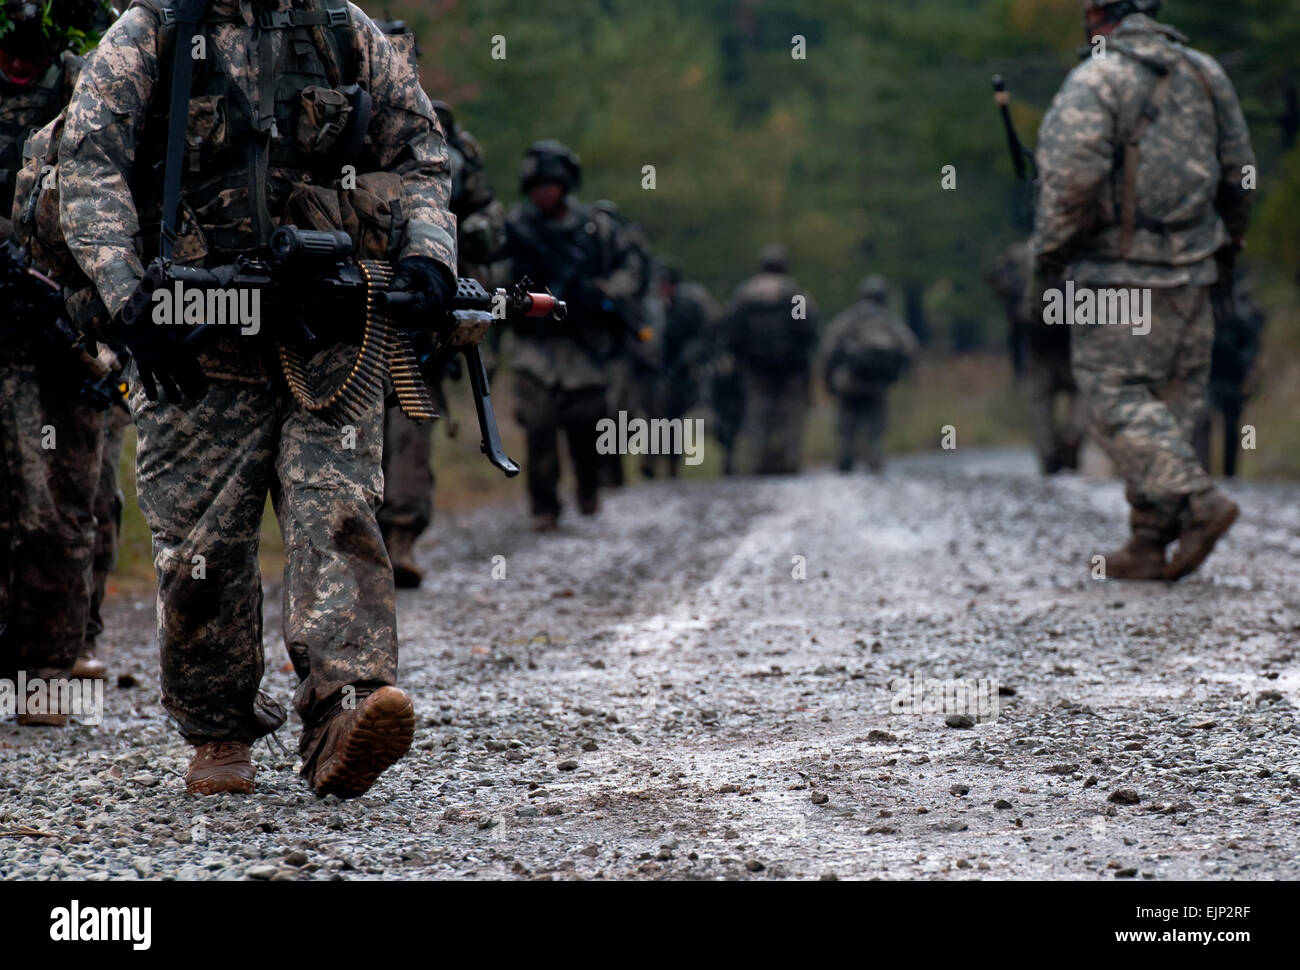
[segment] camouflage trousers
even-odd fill
[[[809,382],[806,374],[776,374],[752,372],[745,376],[745,413],[741,431],[742,447],[742,471],[746,474],[793,474],[799,471],[802,460],[803,441],[809,397]]]
[[[95,541],[92,564],[92,585],[86,639],[82,652],[83,656],[94,656],[97,637],[104,631],[101,609],[106,592],[108,577],[117,563],[121,522],[125,499],[119,484],[119,472],[126,428],[130,422],[130,415],[115,405],[104,414],[104,446],[99,479],[93,507],[95,522]]]
[[[743,422],[745,406],[743,381],[735,374],[713,375],[709,385],[710,428],[722,447],[724,456],[723,473],[728,476],[735,472],[735,455],[737,442]]]
[[[9,359],[0,364],[0,625],[5,628],[0,640],[0,677],[11,678],[17,670],[25,670],[29,677],[65,677],[79,656],[86,633],[91,599],[91,564],[95,538],[94,500],[104,444],[104,415],[79,402],[67,383],[53,380],[31,361]]]
[[[398,406],[386,410],[383,434],[383,470],[384,482],[383,501],[378,511],[377,519],[386,542],[393,534],[405,534],[413,542],[428,529],[433,520],[435,477],[432,467],[434,423],[420,424],[406,417]]]
[[[260,691],[264,662],[259,536],[266,499],[270,495],[284,540],[283,636],[299,682],[294,704],[308,729],[347,701],[349,685],[358,697],[396,681],[397,661],[394,579],[375,515],[381,496],[382,403],[377,398],[361,423],[339,427],[303,410],[288,394],[263,385],[212,380],[199,398],[179,404],[147,401],[138,380],[133,380],[131,399],[138,432],[137,483],[141,507],[151,530],[159,590],[158,628],[164,705],[190,743],[225,740],[250,742],[276,729],[286,719],[283,709]]]
[[[593,387],[575,389],[549,388],[527,375],[516,374],[514,388],[516,417],[526,433],[526,473],[531,509],[533,515],[558,515],[562,508],[557,491],[560,476],[559,433],[563,431],[573,465],[579,499],[594,501],[598,492],[601,458],[597,452],[598,422],[607,415],[607,388]]]
[[[837,400],[836,433],[838,448],[838,466],[841,471],[849,471],[859,462],[875,474],[884,470],[884,437],[887,419],[886,391],[882,389],[876,394],[863,396],[841,397]]]
[[[1140,523],[1160,534],[1161,541],[1172,541],[1188,497],[1208,491],[1213,487],[1193,448],[1193,434],[1205,402],[1213,339],[1214,322],[1207,288],[1186,286],[1153,290],[1150,332],[1136,335],[1130,327],[1113,325],[1077,326],[1072,333],[1072,368],[1089,413],[1090,428],[1126,483],[1129,502],[1133,508],[1135,529]]]
[[[1087,422],[1086,409],[1073,376],[1069,356],[1040,352],[1030,348],[1027,355],[1025,376],[1029,423],[1035,450],[1044,471],[1054,471],[1062,467],[1077,467],[1078,452]],[[1064,418],[1058,416],[1058,398],[1063,395],[1067,398]]]

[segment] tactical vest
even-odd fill
[[[20,88],[0,87],[0,217],[10,218],[13,207],[16,176],[23,163],[23,146],[30,134],[46,125],[59,114],[71,93],[68,58],[79,64],[79,60],[70,54],[55,59],[39,82]]]
[[[341,139],[352,110],[340,89],[357,81],[358,41],[344,0],[305,0],[303,9],[261,12],[251,40],[259,63],[259,90],[252,100],[231,76],[232,67],[214,41],[213,26],[231,23],[246,27],[239,15],[209,13],[201,30],[208,56],[195,60],[181,186],[181,208],[175,257],[180,262],[219,265],[265,245],[275,227],[285,218],[294,195],[337,181],[342,174]],[[172,8],[161,0],[132,0],[159,16],[159,76],[140,142],[132,185],[144,229],[146,260],[157,253],[174,37]],[[273,36],[279,34],[280,50],[272,64]]]

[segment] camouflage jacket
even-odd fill
[[[772,375],[783,373],[806,376],[817,345],[820,313],[815,303],[789,275],[762,272],[739,285],[725,311],[721,328],[727,349],[740,368],[760,371]]]
[[[273,104],[261,105],[259,90],[268,61],[280,70],[289,62],[294,75],[305,78],[328,73],[316,51],[291,40],[284,29],[270,29],[264,42],[258,13],[315,8],[305,0],[214,0],[205,30],[208,64],[196,67],[196,89],[190,103],[186,179],[191,163],[203,166],[213,180],[235,172],[241,187],[223,190],[209,199],[182,197],[183,222],[197,223],[203,232],[196,251],[186,250],[184,238],[176,250],[179,261],[221,261],[227,254],[257,248],[260,234],[239,207],[239,193],[264,191],[271,223],[283,221],[290,190],[314,179],[284,160],[293,156],[302,126],[281,126],[279,113],[287,102],[296,110],[301,92],[270,81]],[[98,288],[110,312],[117,313],[133,291],[147,255],[142,223],[161,193],[161,179],[135,169],[155,99],[170,97],[159,83],[159,19],[152,10],[139,6],[127,10],[110,28],[84,70],[73,97],[60,149],[61,219],[70,249]],[[359,8],[348,3],[351,28],[355,29],[356,81],[369,92],[374,105],[357,165],[357,173],[390,173],[398,179],[406,223],[402,242],[392,258],[420,255],[432,258],[453,278],[456,266],[456,224],[449,207],[451,184],[448,149],[430,103],[408,62]],[[231,132],[254,114],[269,140],[270,171],[265,181],[253,178],[239,152],[230,149]],[[221,75],[227,93],[202,95],[198,76],[205,71],[209,78]]]
[[[81,58],[68,51],[54,60],[40,81],[20,88],[0,84],[0,238],[10,234],[5,221],[16,216],[14,192],[16,176],[23,163],[23,148],[28,136],[54,119],[70,98],[82,64]]]
[[[863,299],[839,314],[830,323],[823,343],[824,377],[831,394],[843,397],[867,396],[879,393],[913,361],[919,351],[919,344],[911,329],[886,306],[878,302]],[[897,362],[898,371],[891,378],[878,371],[877,357],[888,357]]]
[[[609,381],[609,362],[622,352],[635,321],[626,310],[635,303],[642,279],[641,261],[622,226],[610,216],[570,198],[565,214],[560,219],[546,220],[530,201],[515,207],[507,218],[506,254],[511,279],[529,278],[536,287],[548,288],[569,304],[566,321],[525,321],[513,325],[512,365],[514,370],[550,388],[574,389],[606,386]]]
[[[1243,187],[1244,168],[1255,163],[1246,123],[1232,83],[1214,58],[1184,46],[1182,34],[1139,13],[1126,17],[1108,39],[1105,57],[1090,57],[1073,70],[1058,93],[1040,128],[1037,153],[1041,184],[1032,245],[1038,275],[1064,272],[1084,284],[1209,285],[1218,277],[1214,257],[1221,248],[1240,245],[1248,223],[1251,193]],[[1153,116],[1141,134],[1135,196],[1135,229],[1127,253],[1123,249],[1124,145],[1138,128],[1146,105]]]
[[[458,125],[453,125],[447,136],[452,176],[451,212],[456,216],[458,224],[459,275],[476,279],[486,284],[491,283],[491,266],[499,257],[505,242],[505,212],[488,179],[481,146],[473,135]]]

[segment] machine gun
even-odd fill
[[[122,367],[116,355],[106,346],[89,340],[67,321],[61,286],[31,266],[27,254],[12,240],[5,240],[0,246],[0,301],[6,308],[0,319],[0,345],[23,344],[39,360],[50,366],[51,373],[67,381],[70,387],[86,404],[101,412],[114,405],[127,409],[119,384]]]
[[[549,293],[529,293],[527,281],[491,292],[473,279],[461,279],[442,320],[429,320],[421,329],[437,338],[431,349],[418,355],[406,331],[394,325],[391,317],[409,316],[420,299],[417,293],[390,290],[395,268],[385,261],[354,259],[352,241],[346,232],[305,230],[283,225],[271,237],[268,257],[240,257],[235,263],[208,269],[177,265],[163,258],[154,259],[121,313],[125,328],[149,326],[160,293],[202,290],[204,307],[216,309],[217,322],[204,320],[184,338],[187,350],[199,350],[230,323],[242,289],[265,294],[276,324],[273,328],[255,327],[259,337],[273,342],[288,389],[303,408],[328,419],[358,419],[382,391],[385,376],[391,380],[399,404],[408,417],[418,421],[438,418],[427,388],[456,354],[464,354],[482,435],[482,449],[490,462],[511,478],[521,470],[504,452],[491,400],[488,377],[478,346],[455,346],[445,339],[461,321],[476,318],[487,322],[515,317],[564,317],[568,307]],[[360,343],[357,359],[339,384],[318,394],[307,374],[306,356],[328,343],[343,341]],[[338,328],[332,321],[354,320],[360,314],[364,325]]]

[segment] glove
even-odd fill
[[[410,292],[416,295],[418,301],[408,309],[403,326],[413,332],[426,332],[440,330],[444,324],[444,317],[452,291],[439,263],[430,258],[423,256],[409,256],[398,262],[389,290]]]
[[[196,359],[196,352],[187,339],[192,332],[183,327],[156,324],[138,310],[140,301],[133,298],[115,320],[112,335],[126,346],[136,363],[139,378],[149,401],[159,401],[159,385],[169,403],[179,403],[186,398],[199,398],[206,386],[206,378]]]

